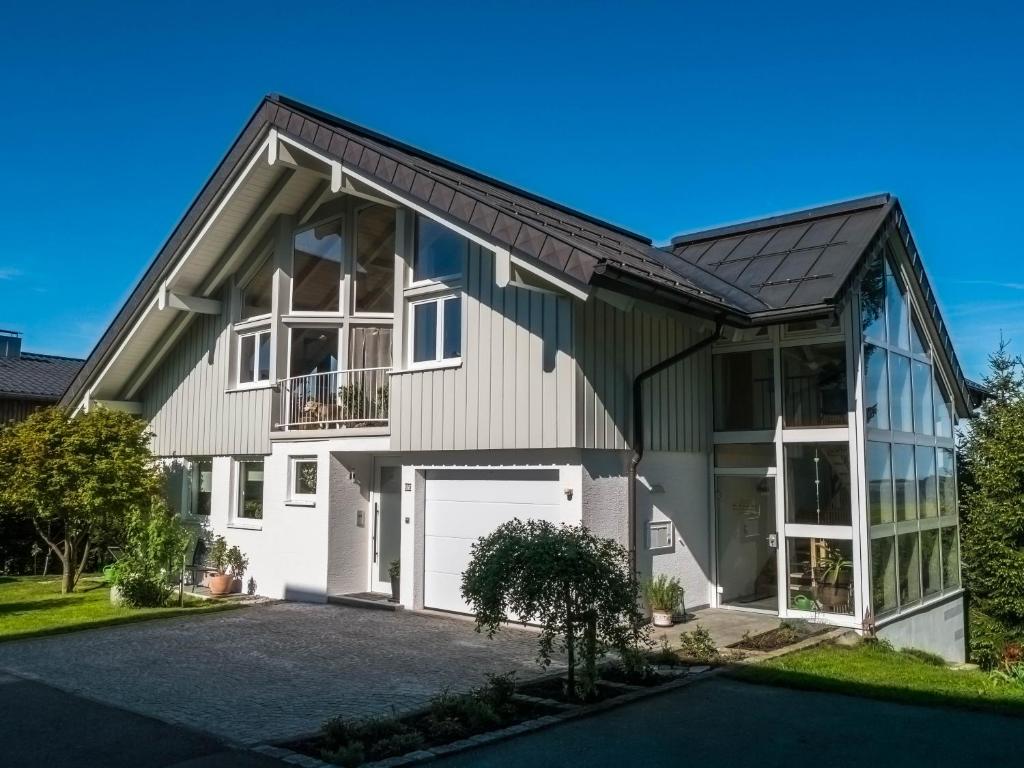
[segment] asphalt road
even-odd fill
[[[902,768],[929,768],[1021,765],[1024,757],[1024,720],[957,710],[903,705],[832,694],[798,691],[748,684],[717,676],[670,693],[486,747],[430,762],[431,768],[528,766],[534,768],[585,766],[589,768],[641,766],[645,768],[695,766],[706,768],[750,766],[760,768],[898,766]]]
[[[81,768],[85,766],[107,768],[282,768],[283,763],[245,750],[235,749],[211,736],[85,699],[39,683],[0,673],[0,768]],[[225,703],[225,710],[211,716],[232,717],[229,705]]]

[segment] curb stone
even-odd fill
[[[526,721],[501,729],[425,750],[421,750],[363,765],[362,768],[395,768],[399,766],[412,765],[509,739],[522,734],[540,730],[563,722],[601,713],[632,702],[683,688],[720,673],[725,668],[692,667],[687,674],[679,673],[675,679],[658,686],[640,687],[622,695],[593,704],[584,706],[568,705],[569,709],[557,713]],[[280,747],[264,746],[253,750],[277,757],[287,762],[309,768],[333,768],[330,764]]]

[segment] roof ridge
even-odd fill
[[[690,244],[706,239],[719,238],[733,234],[754,232],[763,229],[805,222],[818,218],[883,206],[895,197],[889,193],[880,193],[804,209],[800,209],[757,219],[751,219],[675,236],[670,241],[670,246]]]
[[[704,274],[714,281],[743,294],[765,307],[770,309],[770,307],[764,300],[740,286],[729,282],[711,272],[701,265],[673,252],[667,247],[652,247],[651,251],[655,251],[661,254],[665,254],[684,261],[690,266]],[[680,274],[673,268],[667,264],[663,265],[673,273]],[[659,258],[659,263],[662,263]]]
[[[317,119],[328,121],[343,129],[359,134],[373,141],[407,152],[475,179],[537,202],[590,223],[600,226],[648,245],[653,245],[652,238],[599,218],[541,195],[519,187],[451,160],[348,120],[330,112],[307,104],[277,93],[270,93],[264,98],[291,109],[300,110]]]
[[[31,352],[22,350],[18,359],[24,359],[28,357],[41,358],[59,360],[63,360],[71,362],[77,362],[84,363],[86,359],[60,355],[56,355],[44,353]]]

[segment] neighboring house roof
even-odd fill
[[[23,352],[16,358],[0,358],[0,398],[51,401],[59,400],[82,366],[84,360],[48,355]]]
[[[201,228],[205,212],[219,199],[243,163],[271,128],[312,148],[395,193],[514,254],[534,260],[581,283],[609,288],[741,325],[777,323],[796,316],[819,316],[831,311],[868,257],[876,253],[890,234],[898,234],[906,247],[948,362],[958,382],[962,404],[967,402],[967,389],[947,332],[897,200],[888,194],[677,237],[668,247],[655,247],[649,239],[282,96],[270,95],[263,100],[91,354],[64,398],[68,403],[78,398],[98,366],[174,264],[183,245]]]

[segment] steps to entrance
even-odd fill
[[[403,606],[397,603],[391,602],[390,595],[379,593],[364,592],[341,595],[328,596],[327,602],[331,604],[362,608],[390,611],[402,610]]]

